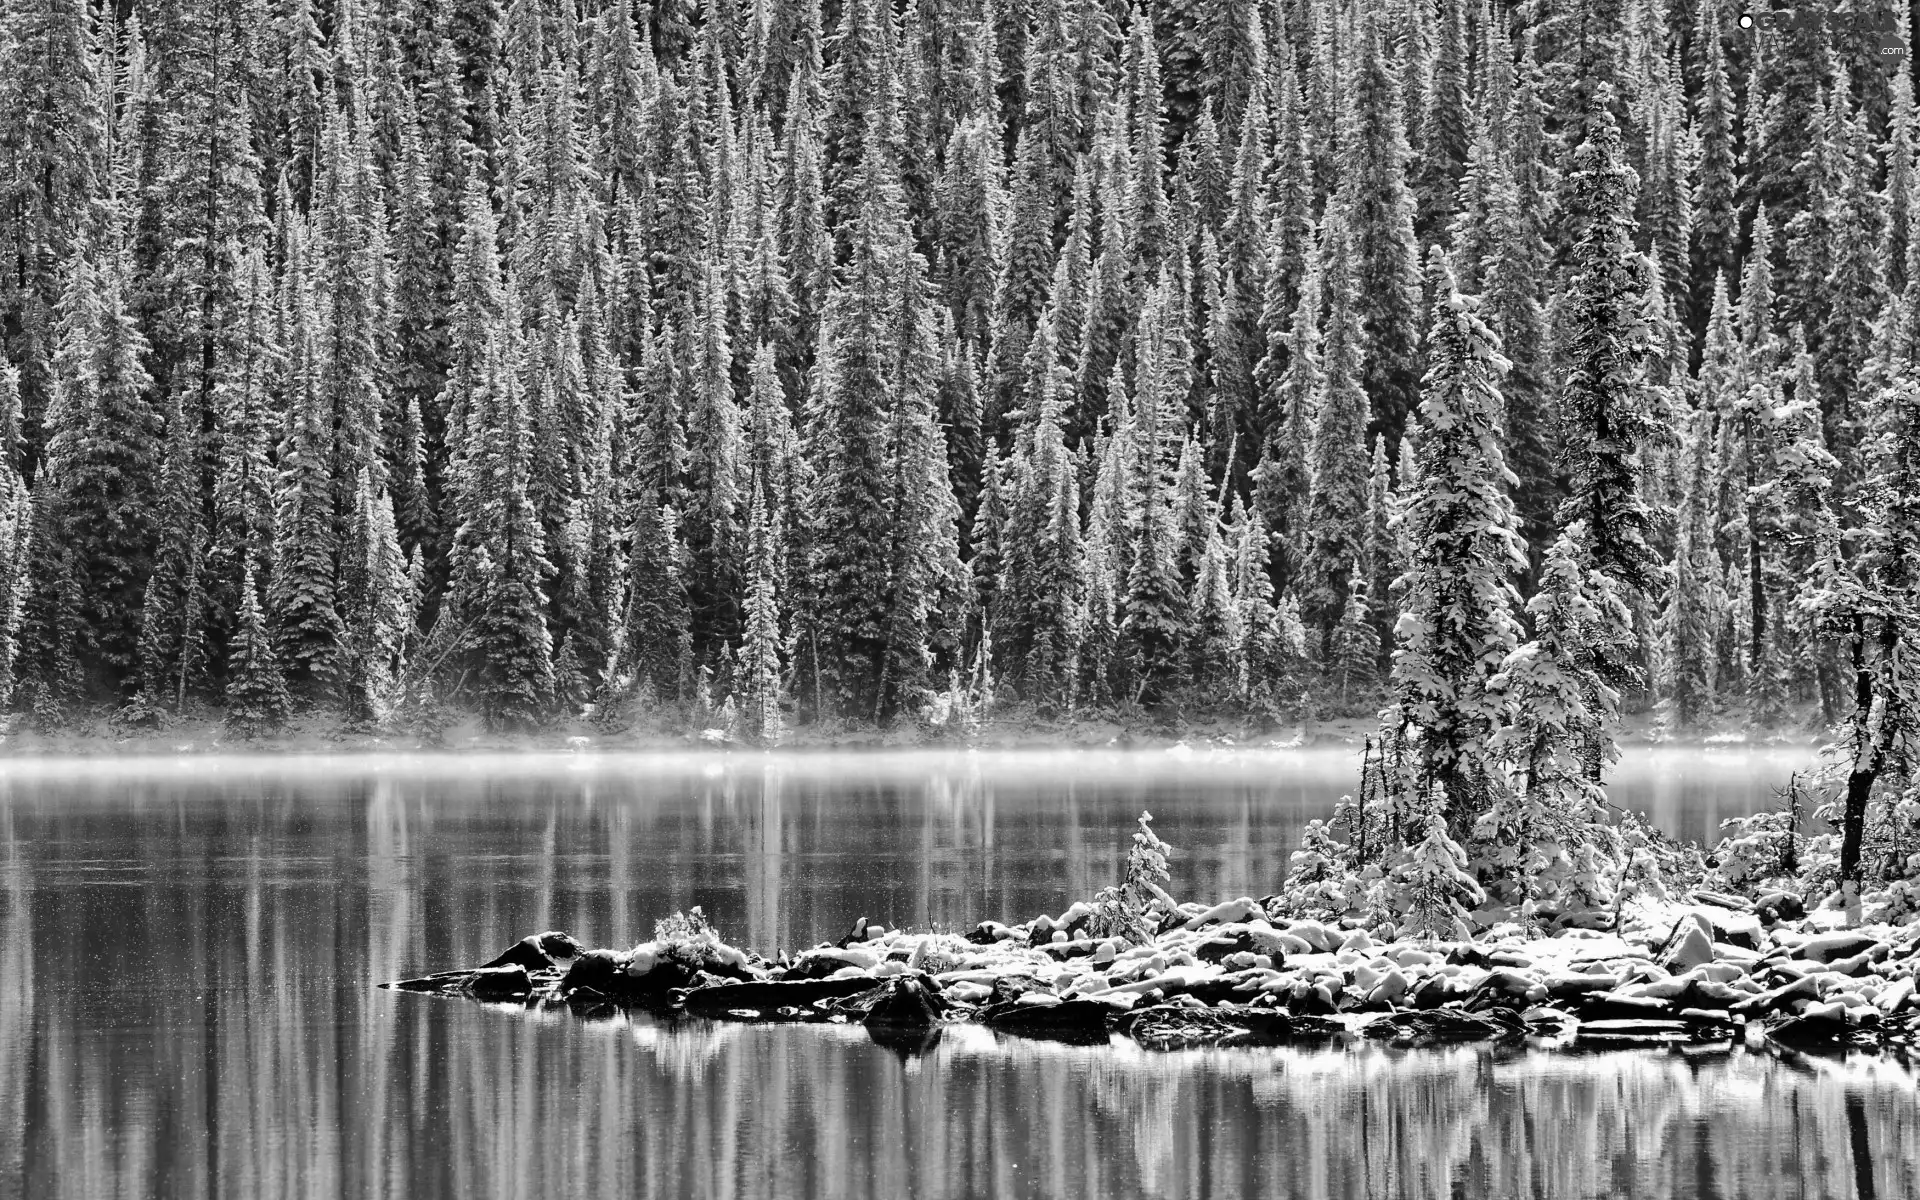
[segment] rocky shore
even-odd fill
[[[1741,1042],[1815,1052],[1869,1051],[1908,1057],[1920,1046],[1920,926],[1841,928],[1838,910],[1804,911],[1796,897],[1779,893],[1754,900],[1696,891],[1680,902],[1636,906],[1619,915],[1617,929],[1567,928],[1545,936],[1505,923],[1461,941],[1378,940],[1364,923],[1284,919],[1279,898],[1240,898],[1212,906],[1154,901],[1131,936],[1094,936],[1098,907],[1087,902],[1013,926],[986,920],[968,934],[913,932],[858,921],[846,937],[772,962],[727,944],[695,913],[660,922],[655,939],[624,951],[585,949],[564,932],[530,936],[490,963],[382,986],[593,1014],[637,1006],[713,1020],[862,1023],[877,1041],[909,1052],[930,1046],[949,1023],[974,1022],[1008,1035],[1101,1045],[1120,1035],[1152,1049],[1379,1039],[1400,1047],[1490,1040],[1574,1051],[1654,1047],[1707,1051]]]

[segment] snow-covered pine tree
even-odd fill
[[[778,531],[768,503],[765,477],[754,471],[748,488],[751,495],[747,536],[749,545],[747,590],[743,639],[739,656],[741,708],[746,736],[757,745],[777,745],[783,729],[782,702],[784,691],[782,664],[784,640],[781,630],[779,587]],[[770,369],[772,356],[762,347]]]
[[[1728,73],[1722,27],[1722,6],[1714,3],[1697,4],[1694,37],[1700,82],[1695,101],[1695,136],[1699,145],[1693,195],[1693,312],[1702,323],[1709,314],[1715,278],[1736,272],[1739,245],[1738,154],[1735,131],[1736,101]]]
[[[1268,534],[1258,508],[1249,506],[1234,492],[1227,538],[1230,601],[1234,610],[1235,639],[1231,656],[1231,676],[1236,696],[1243,702],[1272,697],[1284,681],[1281,677],[1291,659],[1297,656],[1301,647],[1290,644],[1281,635],[1273,585],[1268,569]]]
[[[21,455],[19,369],[0,365],[0,713],[8,711],[14,689],[16,660],[31,558],[30,539],[33,527],[32,498],[19,469]]]
[[[260,603],[251,563],[242,568],[238,618],[227,665],[224,720],[228,729],[244,739],[276,732],[288,719],[291,708],[277,653]]]
[[[1870,147],[1869,115],[1865,110],[1849,114],[1846,75],[1836,78],[1832,104],[1836,110],[1836,184],[1831,201],[1831,244],[1822,286],[1823,303],[1819,326],[1809,325],[1808,333],[1817,337],[1816,359],[1828,447],[1841,465],[1842,487],[1854,473],[1854,447],[1862,421],[1859,375],[1870,354],[1874,325],[1880,320],[1888,298],[1886,284],[1887,218],[1884,196],[1874,182],[1879,170]]]
[[[1593,566],[1585,527],[1577,522],[1565,529],[1546,554],[1537,590],[1527,603],[1533,635],[1512,652],[1487,686],[1504,698],[1507,713],[1489,743],[1489,754],[1503,765],[1507,783],[1475,828],[1475,842],[1484,848],[1482,869],[1519,893],[1526,904],[1543,898],[1555,906],[1592,905],[1605,899],[1603,841],[1596,835],[1606,821],[1600,775],[1615,756],[1621,694],[1607,665],[1623,652],[1618,642],[1632,626],[1620,585]]]
[[[1187,622],[1189,630],[1189,680],[1204,695],[1216,695],[1235,686],[1235,655],[1245,636],[1230,585],[1228,549],[1217,518],[1210,516],[1204,545],[1195,568],[1195,578],[1191,589]]]
[[[189,691],[198,691],[208,678],[206,623],[209,608],[204,567],[206,544],[204,510],[198,494],[202,454],[199,421],[190,417],[177,392],[168,404],[166,446],[153,513],[155,547],[143,603],[137,681],[145,708],[183,711]]]
[[[1375,606],[1376,624],[1383,650],[1390,655],[1394,637],[1392,618],[1401,608],[1399,591],[1395,585],[1405,566],[1400,551],[1403,538],[1395,528],[1404,505],[1401,495],[1396,494],[1395,482],[1389,467],[1384,436],[1375,435],[1372,441],[1372,452],[1367,483],[1362,562],[1368,577],[1369,595],[1380,599]],[[1411,491],[1412,479],[1402,487],[1402,494]],[[1403,436],[1402,447],[1410,446],[1410,440]]]
[[[1309,127],[1301,112],[1302,102],[1295,48],[1282,36],[1269,41],[1270,55],[1279,63],[1270,80],[1273,143],[1268,169],[1270,183],[1266,306],[1261,320],[1271,335],[1277,319],[1283,319],[1297,303],[1302,280],[1314,259],[1311,230],[1315,202],[1314,151],[1308,144]]]
[[[728,298],[722,266],[709,260],[704,269],[704,286],[692,339],[693,353],[684,377],[690,399],[686,407],[688,506],[681,518],[689,565],[686,577],[696,658],[706,661],[721,646],[739,640],[745,549],[742,524],[741,416],[732,378],[732,352],[727,329]]]
[[[1893,72],[1891,109],[1888,119],[1888,141],[1885,152],[1888,234],[1884,261],[1890,294],[1902,295],[1915,277],[1908,268],[1910,258],[1920,246],[1915,237],[1916,206],[1920,206],[1920,167],[1920,139],[1915,124],[1920,115],[1916,110],[1914,81],[1909,73]],[[1910,39],[1910,14],[1901,14],[1902,40]]]
[[[1619,132],[1603,88],[1589,117],[1589,136],[1576,153],[1571,192],[1583,209],[1584,225],[1573,255],[1574,274],[1566,302],[1564,357],[1569,369],[1562,392],[1563,460],[1570,481],[1560,515],[1563,528],[1581,524],[1589,566],[1618,586],[1630,606],[1636,597],[1658,598],[1662,564],[1649,543],[1653,520],[1640,491],[1641,447],[1658,432],[1644,367],[1651,352],[1639,263],[1632,241],[1633,172],[1622,160]],[[1595,643],[1607,655],[1596,662],[1612,686],[1626,686],[1635,676],[1632,632],[1612,630]],[[1597,765],[1611,756],[1603,749],[1589,761]]]
[[[1003,266],[995,287],[991,335],[992,357],[988,368],[989,398],[984,423],[988,438],[1005,442],[1010,433],[1005,414],[1019,403],[1025,384],[1023,367],[1036,326],[1046,306],[1056,258],[1055,230],[1059,210],[1042,135],[1036,126],[1029,126],[1022,132],[1016,159]]]
[[[1714,699],[1714,595],[1719,579],[1718,561],[1713,549],[1711,451],[1711,413],[1697,411],[1690,421],[1683,448],[1689,467],[1673,554],[1671,582],[1660,621],[1663,646],[1665,697],[1671,703],[1673,724],[1679,731],[1698,731],[1709,714]]]
[[[1211,495],[1198,430],[1190,431],[1182,443],[1174,474],[1172,496],[1172,525],[1175,543],[1175,558],[1180,570],[1183,585],[1190,593],[1196,579],[1200,561],[1205,552],[1210,530],[1217,522],[1215,502]]]
[[[139,229],[156,233],[155,258],[144,266],[137,290],[153,345],[152,372],[162,407],[176,406],[197,431],[213,424],[214,395],[235,356],[246,250],[266,232],[261,166],[253,137],[252,102],[261,81],[255,43],[259,7],[244,0],[189,0],[152,14],[147,32],[156,50],[156,70],[165,90],[145,152],[152,156]],[[214,446],[200,445],[206,461],[192,463],[183,479],[193,487],[192,502],[204,507],[202,477],[210,476]]]
[[[1126,107],[1121,97],[1115,97],[1102,109],[1093,155],[1096,167],[1094,190],[1100,213],[1083,346],[1078,356],[1081,410],[1091,415],[1114,412],[1115,404],[1109,390],[1116,368],[1123,365],[1146,287],[1137,251],[1134,208],[1130,192],[1134,167],[1126,126]]]
[[[462,450],[456,465],[456,510],[459,520],[452,550],[446,613],[452,620],[472,669],[472,688],[481,714],[491,729],[522,729],[536,726],[550,708],[553,692],[553,648],[546,620],[543,588],[551,572],[540,525],[527,492],[532,433],[515,360],[520,350],[513,333],[518,319],[510,288],[506,316],[487,348],[478,388],[471,395]]]
[[[1131,248],[1142,280],[1156,278],[1167,246],[1169,213],[1165,182],[1166,104],[1161,85],[1160,53],[1155,43],[1156,32],[1151,21],[1132,21],[1132,35],[1121,76],[1132,83],[1130,146],[1131,177],[1125,185],[1130,214]]]
[[[1307,525],[1306,512],[1311,486],[1309,459],[1316,405],[1321,390],[1319,309],[1321,296],[1322,263],[1314,233],[1310,225],[1304,231],[1309,251],[1304,275],[1297,286],[1298,300],[1283,334],[1277,323],[1282,295],[1270,289],[1268,310],[1268,351],[1259,368],[1265,383],[1264,415],[1266,432],[1259,463],[1254,472],[1254,500],[1271,532],[1275,555],[1274,577],[1280,590],[1297,590],[1301,583]]]
[[[0,88],[0,129],[7,130],[4,170],[0,170],[0,243],[9,268],[0,274],[0,350],[20,371],[21,414],[29,448],[25,469],[37,462],[40,418],[52,415],[63,291],[70,289],[69,273],[103,207],[103,147],[113,115],[102,111],[100,99],[109,93],[98,73],[102,56],[94,53],[89,6],[84,0],[53,0],[8,11],[6,19],[9,46],[6,85]]]
[[[814,494],[809,499],[811,562],[808,574],[811,591],[809,639],[797,649],[802,670],[814,679],[822,714],[865,720],[886,708],[880,690],[889,640],[890,553],[895,549],[894,487],[889,471],[889,417],[899,399],[900,274],[906,265],[900,218],[900,190],[883,152],[877,145],[860,163],[857,208],[850,213],[850,253],[823,317],[821,361],[807,435],[816,473]],[[867,119],[878,131],[882,118],[877,108]]]
[[[314,188],[313,281],[316,301],[315,380],[317,399],[332,425],[330,475],[335,528],[344,532],[346,514],[351,512],[359,471],[368,467],[378,488],[386,489],[385,465],[380,456],[382,414],[386,411],[384,346],[389,330],[385,306],[387,260],[385,203],[373,156],[369,103],[357,72],[352,72],[348,109],[325,108],[320,169]]]
[[[1433,244],[1450,225],[1456,210],[1456,194],[1465,175],[1472,142],[1469,84],[1470,60],[1467,35],[1466,0],[1450,0],[1440,6],[1438,37],[1430,84],[1427,90],[1416,184],[1418,224],[1422,244]]]
[[[1328,637],[1322,662],[1337,705],[1345,707],[1361,701],[1372,694],[1379,679],[1380,643],[1369,595],[1366,575],[1356,560],[1346,581],[1346,595],[1340,618]]]
[[[71,648],[87,678],[56,684],[116,692],[134,675],[140,619],[154,540],[154,501],[159,482],[163,428],[149,396],[148,346],[127,304],[133,266],[130,253],[123,247],[109,250],[100,262],[81,256],[72,262],[60,308],[59,339],[54,359],[54,393],[44,417],[45,441],[41,469],[54,488],[40,512],[72,574],[36,567],[31,573],[34,588],[76,589],[79,644]],[[60,660],[29,650],[28,669],[39,670]],[[55,547],[41,543],[39,553],[55,553]]]
[[[1336,215],[1327,221],[1323,245],[1327,309],[1321,385],[1314,403],[1314,424],[1308,459],[1310,478],[1298,587],[1303,615],[1315,630],[1323,662],[1330,657],[1333,632],[1347,614],[1347,573],[1364,558],[1369,402],[1362,382],[1367,343],[1354,300],[1355,284],[1345,220]]]
[[[1489,208],[1484,236],[1492,249],[1478,267],[1483,288],[1481,312],[1511,365],[1502,384],[1502,434],[1507,463],[1516,476],[1513,494],[1521,531],[1531,547],[1543,546],[1553,535],[1553,519],[1558,496],[1555,462],[1558,439],[1548,386],[1547,325],[1541,294],[1551,252],[1541,231],[1539,214],[1529,207],[1509,161],[1499,158],[1488,183]]]
[[[400,542],[391,494],[374,492],[372,468],[362,467],[342,559],[342,591],[348,632],[343,682],[348,719],[376,726],[387,719],[397,702],[418,605]]]
[[[446,452],[444,431],[435,406],[444,385],[448,359],[447,315],[451,297],[453,249],[442,228],[417,106],[411,93],[403,90],[399,119],[401,152],[393,183],[391,241],[393,252],[391,304],[394,340],[392,362],[392,423],[408,436],[387,439],[388,474],[397,489],[396,512],[404,543],[414,547],[434,544],[440,536],[438,512],[444,482],[439,473]]]
[[[1184,411],[1184,346],[1173,327],[1179,318],[1170,312],[1176,297],[1168,274],[1164,269],[1142,312],[1137,336],[1139,364],[1133,419],[1126,431],[1129,454],[1126,506],[1130,537],[1118,652],[1125,667],[1130,695],[1139,702],[1156,703],[1181,682],[1181,651],[1187,636],[1187,602],[1179,577],[1173,524],[1169,450],[1178,433],[1175,415]]]
[[[1411,843],[1389,875],[1388,885],[1398,911],[1400,935],[1449,940],[1468,940],[1474,935],[1468,916],[1486,897],[1469,870],[1465,850],[1449,835],[1444,815],[1436,811],[1423,817]]]
[[[1870,402],[1862,487],[1847,527],[1821,495],[1811,586],[1796,596],[1796,608],[1843,650],[1851,703],[1840,729],[1836,755],[1842,775],[1839,876],[1850,912],[1858,919],[1857,902],[1867,873],[1863,857],[1874,801],[1911,782],[1920,754],[1920,688],[1911,669],[1916,630],[1920,628],[1920,365],[1894,352],[1882,352],[1895,360],[1879,365],[1884,383]],[[1891,321],[1899,321],[1904,300],[1894,308]]]
[[[1009,663],[1018,665],[1012,674],[1025,698],[1044,704],[1064,704],[1070,695],[1077,650],[1083,555],[1078,484],[1063,433],[1063,392],[1072,384],[1072,374],[1054,357],[1054,322],[1050,313],[1042,321],[1033,342],[1044,365],[1029,382],[1028,408],[1031,415],[1018,434],[1008,480],[1007,511],[999,542],[1006,552],[995,640]]]
[[[249,564],[268,562],[273,543],[275,472],[272,460],[276,433],[281,424],[272,390],[283,377],[283,353],[277,337],[273,284],[263,247],[249,248],[241,263],[230,354],[212,396],[213,433],[219,447],[212,492],[210,545],[207,552],[208,590],[213,601],[213,636],[210,651],[217,674],[224,669],[224,650],[237,627],[240,577]]]
[[[1392,443],[1417,402],[1420,355],[1420,262],[1414,235],[1414,203],[1406,181],[1409,157],[1402,95],[1396,84],[1376,16],[1370,11],[1360,16],[1358,57],[1341,106],[1339,149],[1341,217],[1350,284],[1336,284],[1328,268],[1328,374],[1334,372],[1335,338],[1332,328],[1341,290],[1351,289],[1346,299],[1364,335],[1365,352],[1357,362],[1373,432],[1385,432]]]
[[[1418,475],[1400,519],[1414,556],[1406,572],[1393,652],[1392,681],[1401,733],[1410,753],[1403,759],[1408,776],[1397,782],[1400,794],[1437,797],[1440,815],[1457,837],[1465,837],[1492,802],[1497,773],[1487,759],[1487,745],[1502,717],[1502,697],[1488,684],[1520,641],[1513,580],[1526,564],[1501,443],[1499,381],[1507,365],[1481,316],[1477,298],[1460,295],[1449,273],[1428,340],[1430,366],[1418,416]]]
[[[938,271],[944,298],[953,315],[955,334],[961,343],[977,347],[988,345],[993,318],[996,283],[1004,269],[1003,256],[1008,203],[997,130],[985,114],[973,113],[957,123],[946,147],[945,168],[936,191]]]
[[[937,422],[934,397],[933,317],[924,263],[903,232],[899,249],[896,348],[890,383],[894,394],[885,449],[890,526],[887,562],[883,657],[870,719],[881,722],[915,710],[940,672],[935,667],[956,668],[966,620],[965,568],[959,559],[957,507],[949,485],[947,448]]]
[[[291,205],[290,192],[283,185],[279,236],[283,260],[278,325],[284,356],[274,394],[285,416],[286,432],[277,456],[273,558],[264,600],[290,690],[296,697],[325,698],[338,681],[345,635],[337,603],[337,555],[339,540],[333,505],[334,428],[331,410],[319,388],[317,316],[307,253],[308,233],[304,217]]]
[[[944,315],[936,344],[944,348],[944,359],[938,387],[939,410],[948,440],[950,485],[960,510],[962,544],[971,548],[974,541],[974,527],[981,499],[985,451],[982,429],[980,385],[973,346],[954,340]]]
[[[1268,346],[1260,321],[1270,296],[1266,245],[1270,230],[1264,183],[1267,167],[1265,148],[1269,124],[1263,90],[1256,82],[1246,102],[1230,182],[1230,206],[1220,236],[1220,258],[1225,279],[1220,304],[1212,316],[1214,418],[1209,442],[1227,441],[1229,446],[1210,445],[1215,463],[1229,482],[1241,480],[1257,455],[1265,428],[1258,370]],[[1224,448],[1234,451],[1239,461],[1227,462],[1219,456]]]

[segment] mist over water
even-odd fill
[[[1084,1051],[952,1030],[925,1056],[905,1061],[853,1028],[762,1028],[634,1019],[605,1022],[373,990],[374,982],[487,958],[525,932],[566,927],[592,944],[631,944],[669,911],[699,903],[731,941],[770,951],[839,936],[857,917],[952,928],[1058,910],[1117,878],[1133,820],[1144,806],[1173,846],[1174,891],[1203,900],[1275,890],[1303,825],[1357,784],[1357,755],[1342,749],[1305,752],[444,758],[8,763],[0,780],[0,1176],[0,1196],[468,1196],[1323,1195],[1905,1195],[1920,1190],[1920,1112],[1913,1077],[1895,1064],[1639,1054],[1573,1057],[1487,1051]],[[1722,818],[1769,805],[1804,752],[1642,751],[1621,766],[1614,798],[1682,836],[1705,837]]]

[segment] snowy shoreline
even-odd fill
[[[1002,1034],[1096,1046],[1121,1036],[1149,1049],[1349,1043],[1363,1038],[1401,1047],[1488,1041],[1568,1051],[1654,1048],[1701,1054],[1747,1049],[1826,1053],[1872,1051],[1907,1059],[1920,1044],[1920,926],[1844,928],[1839,909],[1801,910],[1796,898],[1777,895],[1756,902],[1698,891],[1679,901],[1637,899],[1622,907],[1618,929],[1566,928],[1542,937],[1504,920],[1463,941],[1400,937],[1378,921],[1287,919],[1285,899],[1244,897],[1214,906],[1154,903],[1144,915],[1155,931],[1134,937],[1095,932],[1102,914],[1096,901],[1010,927],[986,920],[969,934],[913,932],[857,922],[849,936],[772,962],[725,944],[696,914],[661,922],[654,939],[626,951],[584,950],[562,933],[531,936],[485,967],[452,971],[382,986],[571,1011],[587,1018],[633,1007],[722,1021],[863,1024],[876,1041],[905,1052],[925,1051],[953,1024],[978,1024]]]

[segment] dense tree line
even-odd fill
[[[1599,778],[1619,707],[1660,701],[1681,728],[1729,711],[1769,725],[1812,700],[1845,726],[1867,782],[1908,762],[1920,494],[1920,262],[1914,82],[1858,23],[1816,8],[1742,29],[1730,1],[1317,0],[791,0],[509,0],[3,0],[0,49],[0,698],[45,722],[103,703],[135,719],[221,701],[243,730],[322,704],[371,723],[463,705],[508,728],[579,714],[731,709],[745,732],[767,738],[785,721],[893,721],[944,693],[1058,711],[1157,704],[1275,711],[1391,703],[1389,724],[1446,796],[1454,833],[1513,797],[1502,772],[1579,789]]]

